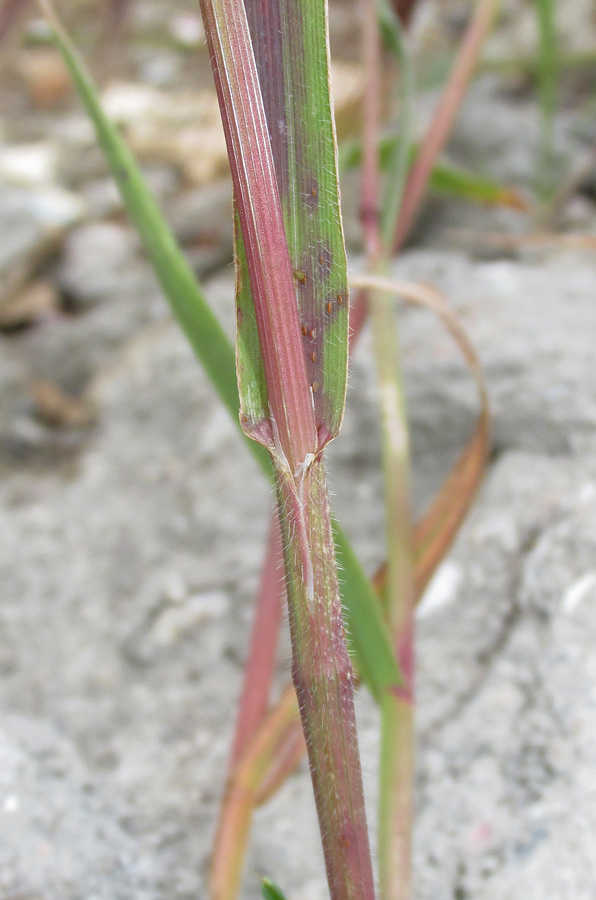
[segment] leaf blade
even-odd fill
[[[347,266],[339,205],[335,136],[329,87],[329,58],[326,37],[326,10],[324,0],[278,0],[274,3],[250,0],[246,6],[263,96],[295,283],[295,292],[300,311],[302,341],[313,398],[320,447],[337,434],[343,417],[347,379],[348,293],[347,288]]]
[[[262,885],[262,895],[265,900],[285,900],[285,896],[279,887],[272,881],[268,878],[263,878]]]

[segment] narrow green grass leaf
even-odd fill
[[[513,188],[507,187],[491,179],[473,174],[460,167],[445,163],[438,163],[434,168],[429,183],[429,190],[452,197],[495,206],[504,206],[514,209],[523,210],[527,209],[527,205],[521,194]]]
[[[402,200],[404,187],[411,162],[409,156],[412,125],[412,113],[414,101],[414,81],[412,64],[399,18],[385,0],[377,0],[377,8],[380,25],[386,44],[393,55],[399,68],[399,79],[401,96],[400,125],[395,141],[388,151],[385,167],[387,173],[380,221],[382,238],[386,247],[390,246],[396,227]]]
[[[538,63],[538,79],[542,125],[541,148],[541,189],[546,191],[549,178],[549,166],[552,158],[554,129],[554,117],[556,106],[557,65],[556,44],[555,17],[555,5],[553,0],[535,0],[538,20],[539,38]]]
[[[501,184],[489,178],[477,175],[463,168],[444,161],[438,161],[433,168],[428,185],[429,191],[479,203],[525,210],[527,205],[520,193],[515,189]],[[341,171],[347,171],[358,167],[362,161],[362,143],[358,140],[352,140],[340,145],[339,162]],[[379,142],[379,159],[381,170],[388,171],[399,136],[395,134],[385,134]],[[408,150],[408,164],[413,163],[418,151],[418,145],[411,145]]]
[[[268,878],[263,878],[262,885],[262,897],[266,900],[285,900],[285,896],[278,886]]]

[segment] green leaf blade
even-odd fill
[[[272,881],[268,878],[263,878],[262,885],[262,897],[266,900],[286,900],[285,896],[279,887]]]
[[[549,169],[553,155],[554,119],[556,108],[557,80],[558,74],[557,43],[555,23],[555,5],[552,0],[535,0],[538,22],[539,40],[538,81],[541,115],[541,182],[539,186],[543,193],[548,193]]]
[[[347,266],[339,204],[335,139],[329,83],[329,62],[326,39],[326,10],[324,0],[278,0],[266,3],[261,0],[249,0],[246,5],[269,130],[300,314],[303,346],[312,393],[320,448],[338,433],[343,416],[347,380],[348,342],[348,309]]]

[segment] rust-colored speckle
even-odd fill
[[[307,325],[302,325],[301,331],[302,331],[303,336],[308,336],[306,335],[310,333],[309,332],[306,326]]]
[[[337,297],[337,303],[340,305],[342,305],[344,301],[342,294],[338,294]]]
[[[317,334],[316,329],[312,329],[308,332],[308,336],[312,339],[314,340],[315,339]]]
[[[306,283],[307,277],[306,273],[299,269],[295,269],[293,272],[295,278],[298,282],[302,284]]]
[[[330,314],[333,312],[333,305],[332,301],[328,301],[326,309],[327,309],[327,313]]]
[[[320,273],[323,277],[327,277],[330,273],[332,268],[333,256],[331,249],[323,243],[319,241],[318,250],[318,261]]]
[[[317,361],[317,352],[313,350],[310,356],[310,357],[313,363],[316,363]]]
[[[317,381],[313,381],[315,382],[312,382],[311,386],[313,393],[317,393],[318,389],[319,386]]]
[[[318,203],[318,184],[315,177],[310,177],[305,185],[305,194],[304,194],[306,206],[312,210],[314,210]]]
[[[240,327],[242,325],[244,316],[243,310],[239,307],[237,307],[236,314],[237,321],[237,325]]]

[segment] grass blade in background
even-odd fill
[[[412,555],[409,435],[396,317],[393,305],[381,292],[373,289],[368,291],[369,313],[372,327],[380,402],[383,473],[384,477],[387,578],[384,593],[386,616],[393,638],[394,648],[405,683],[399,691],[387,692],[381,704],[381,734],[378,827],[378,855],[380,900],[408,900],[411,895],[411,838],[413,814],[414,704],[414,590]]]
[[[273,514],[258,593],[249,649],[245,667],[229,764],[231,776],[268,711],[270,690],[276,665],[276,653],[282,620],[282,603],[285,599],[285,591],[280,574],[282,559],[281,537],[277,515]]]
[[[476,351],[459,320],[438,291],[426,285],[364,275],[354,277],[353,283],[361,287],[372,287],[426,308],[436,314],[459,348],[477,387],[480,403],[480,413],[473,435],[422,518],[415,525],[412,535],[414,567],[415,600],[420,600],[424,590],[439,564],[446,554],[469,510],[483,478],[488,457],[490,432],[490,413],[486,383]],[[387,570],[384,564],[376,575],[374,581],[376,589],[383,595],[387,582]]]
[[[459,48],[456,60],[428,130],[423,140],[419,154],[408,176],[393,245],[396,252],[402,247],[415,219],[431,173],[448,137],[479,57],[482,46],[501,4],[501,0],[478,0],[469,26]]]
[[[265,877],[262,884],[262,895],[265,900],[285,900],[285,897],[280,888],[269,879]]]
[[[520,192],[513,188],[504,186],[489,178],[475,175],[455,165],[440,162],[435,165],[429,180],[428,189],[432,192],[487,205],[504,207],[520,211],[528,211],[528,204]]]
[[[428,191],[472,202],[505,207],[527,212],[528,204],[521,194],[514,188],[503,185],[485,176],[481,176],[448,162],[438,160],[433,167],[428,184]],[[343,143],[340,147],[339,158],[340,171],[354,169],[362,164],[362,141],[352,140]],[[394,149],[400,138],[400,134],[384,134],[379,143],[379,164],[382,171],[386,172],[389,168]],[[419,149],[417,145],[410,145],[408,152],[408,165],[412,165],[415,160]]]
[[[412,64],[400,20],[385,0],[377,0],[377,14],[380,28],[385,44],[395,59],[399,74],[400,90],[400,125],[394,142],[388,149],[385,165],[379,167],[386,171],[385,183],[380,215],[380,231],[383,243],[386,247],[390,246],[402,201],[404,187],[410,162],[409,157],[414,99],[414,81]],[[380,153],[380,141],[377,140],[377,152]]]
[[[409,440],[399,348],[394,310],[381,292],[367,289],[366,285],[360,296],[366,298],[371,322],[381,410],[381,435],[387,563],[387,580],[384,609],[404,683],[400,688],[385,693],[381,700],[381,725],[378,806],[378,880],[381,900],[409,900],[411,893],[411,861],[414,733],[413,698],[414,645]],[[379,275],[388,269],[395,223],[399,210],[409,144],[409,111],[411,100],[409,65],[402,46],[399,22],[384,2],[380,7],[384,14],[379,29],[379,7],[374,0],[367,0],[364,11],[363,36],[363,66],[367,75],[364,100],[364,132],[361,189],[361,205],[367,269]],[[406,62],[406,71],[400,70],[403,85],[402,128],[390,161],[388,179],[396,183],[385,185],[382,196],[378,152],[382,74],[380,43],[380,30],[385,32],[399,61]]]
[[[554,117],[556,106],[556,92],[558,68],[555,23],[555,5],[553,0],[535,0],[538,22],[539,43],[538,52],[538,81],[541,116],[541,155],[538,185],[539,193],[544,194],[548,193],[550,185],[550,167],[553,157]]]
[[[299,713],[294,690],[290,685],[290,690],[286,690],[277,706],[263,721],[261,726],[250,743],[236,769],[234,779],[229,781],[226,790],[226,815],[220,817],[210,875],[210,896],[221,898],[233,898],[237,896],[240,885],[245,852],[250,830],[250,824],[254,808],[258,803],[264,779],[279,755],[280,747],[286,735],[288,727],[299,721]]]

